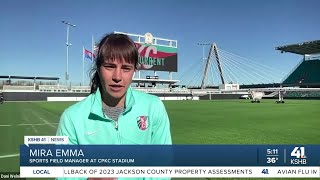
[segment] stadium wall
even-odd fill
[[[194,99],[192,100],[197,100],[196,98],[192,98],[194,97],[190,94],[159,94],[149,93],[156,96],[157,96],[162,100],[189,100]]]
[[[90,94],[88,93],[70,93],[44,92],[3,92],[4,97],[5,101],[79,101],[88,96]],[[243,95],[241,94],[208,94],[200,96],[193,96],[190,94],[152,94],[157,96],[162,100],[200,100],[235,99],[239,99]],[[317,96],[313,94],[308,96],[299,95],[293,96],[294,95],[288,96],[286,93],[284,96],[285,99],[295,99],[316,100],[320,100],[320,96],[318,94]],[[273,97],[264,97],[263,99],[278,99],[278,95]]]
[[[4,97],[5,101],[77,101],[81,100],[89,95],[89,93],[70,93],[46,92],[3,92]],[[194,97],[190,94],[152,94],[157,96],[162,100],[196,100],[200,99],[198,97]]]
[[[244,94],[208,94],[206,95],[201,96],[200,95],[199,100],[207,100],[222,99],[240,99],[240,97]]]
[[[3,94],[5,101],[47,101],[48,99],[48,97],[67,97],[65,98],[72,97],[86,97],[90,94],[88,93],[59,93],[41,92],[3,92]]]

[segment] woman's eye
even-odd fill
[[[114,66],[107,65],[103,66],[108,69],[114,68],[112,67]]]

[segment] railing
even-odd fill
[[[71,90],[90,90],[91,89],[90,86],[73,86],[72,85]]]
[[[64,85],[39,85],[39,89],[40,91],[49,92],[64,92],[68,91],[68,86]]]
[[[189,89],[171,88],[172,89],[168,88],[140,88],[135,87],[134,89],[147,93],[178,93],[189,94],[192,92]]]

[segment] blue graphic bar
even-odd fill
[[[171,145],[81,145],[29,145],[29,147],[25,145],[20,145],[20,166],[320,166],[320,145]]]

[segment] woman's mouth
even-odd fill
[[[121,91],[123,87],[122,85],[112,84],[114,85],[110,85],[110,89],[113,91]]]

